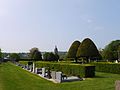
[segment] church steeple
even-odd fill
[[[58,50],[56,45],[55,44],[54,54],[58,55]]]

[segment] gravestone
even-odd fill
[[[29,70],[30,70],[30,68],[28,64],[25,66],[27,66],[26,69]]]
[[[120,90],[120,81],[119,80],[115,82],[115,90]]]
[[[42,68],[35,68],[35,73],[38,74],[42,74]]]
[[[118,60],[116,60],[115,63],[118,63]]]
[[[47,72],[47,76],[50,80],[51,77],[51,74],[49,66]]]
[[[33,68],[32,72],[35,73],[35,63],[33,61]]]
[[[33,68],[31,64],[30,66],[30,72],[34,71],[33,70]]]
[[[39,68],[35,68],[35,72],[37,75],[37,69]]]
[[[62,82],[62,72],[56,72],[56,81],[60,83]]]
[[[42,68],[42,76],[45,77],[46,76],[46,72],[45,68]]]
[[[55,71],[51,71],[51,75],[52,79],[56,79],[56,72]]]

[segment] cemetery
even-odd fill
[[[21,64],[17,62],[15,63],[17,67],[18,66],[19,66],[24,69],[32,73],[36,74],[41,77],[47,80],[51,81],[55,83],[68,82],[72,81],[70,82],[75,81],[80,81],[85,80],[85,78],[81,78],[76,76],[71,76],[69,77],[62,72],[60,71],[51,71],[49,67],[45,67],[41,68],[34,67],[34,66],[33,62],[28,62],[28,64],[27,65]]]
[[[63,59],[62,60],[59,54],[58,55],[58,50],[56,46],[55,47],[54,52],[46,52],[42,55],[38,48],[32,48],[29,53],[27,58],[25,59],[20,59],[20,55],[16,53],[12,53],[8,56],[10,56],[7,60],[5,59],[1,59],[0,62],[0,89],[3,90],[52,90],[50,89],[59,90],[119,90],[120,88],[120,67],[119,54],[118,49],[116,54],[116,51],[112,52],[115,56],[111,57],[107,49],[109,48],[105,48],[105,50],[101,52],[97,50],[97,48],[93,42],[93,41],[88,38],[82,41],[84,42],[75,41],[72,43],[68,51],[65,55]],[[116,45],[115,50],[117,46],[118,48],[119,46],[119,42],[117,41],[118,44],[114,43],[114,41],[113,40],[112,44]],[[110,43],[110,47],[109,49],[112,47]],[[115,49],[113,47],[111,50]]]
[[[53,71],[51,73],[51,77],[52,79],[47,78],[47,74],[45,74],[45,68],[36,68],[34,74],[33,72],[33,68],[31,71],[31,68],[23,65],[24,64],[17,64],[19,63],[14,64],[9,62],[5,63],[0,64],[0,77],[3,77],[1,78],[0,79],[0,88],[3,90],[19,90],[24,89],[29,90],[27,89],[31,90],[35,89],[36,90],[52,90],[50,89],[59,90],[80,90],[78,89],[85,90],[93,90],[91,89],[98,90],[113,90],[116,88],[114,87],[119,88],[119,81],[116,81],[120,79],[120,75],[118,74],[107,73],[97,72],[96,73],[95,77],[91,78],[83,78],[83,80],[79,80],[78,78],[74,77],[67,77],[67,80],[65,76],[64,78],[64,82],[60,83],[60,81],[57,81],[57,83],[51,80],[55,79],[54,80],[56,79],[56,75],[54,74],[57,74],[57,79],[60,80],[61,80],[60,75],[61,77],[61,72],[55,73],[57,72]],[[38,75],[36,74],[37,72],[38,74]],[[43,74],[41,73],[44,72]],[[45,76],[44,78],[42,77]]]

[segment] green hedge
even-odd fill
[[[112,73],[116,74],[120,74],[120,64],[111,63],[103,62],[99,62],[97,63],[93,63],[91,64],[96,66],[96,71],[101,72]]]
[[[37,68],[42,67],[48,67],[52,70],[58,71],[62,71],[64,74],[72,76],[71,75],[82,77],[94,77],[95,75],[95,66],[91,65],[85,65],[73,64],[63,63],[59,63],[45,62],[36,62],[36,67],[39,67]]]

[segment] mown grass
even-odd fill
[[[96,77],[94,78],[88,78],[84,81],[67,82],[62,83],[60,84],[56,84],[49,81],[43,79],[38,76],[27,71],[17,66],[16,66],[13,64],[9,62],[10,63],[5,63],[0,65],[0,90],[115,90],[115,81],[120,79],[120,75],[119,74],[115,74],[105,73],[96,72]]]

